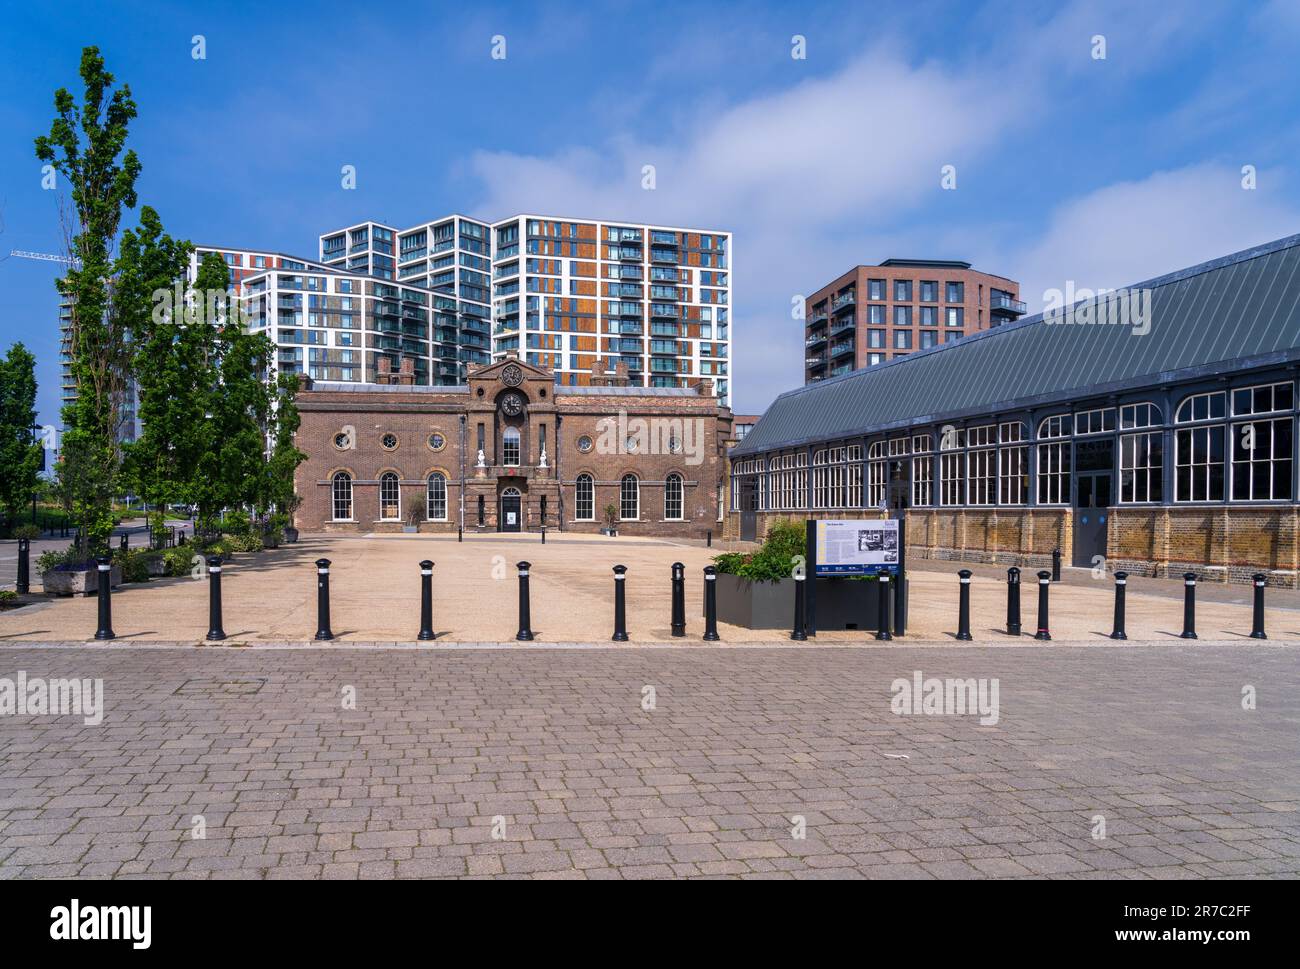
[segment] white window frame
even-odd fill
[[[387,471],[380,474],[378,491],[379,505],[379,520],[387,522],[398,522],[402,520],[401,508],[402,502],[400,476],[395,472]],[[396,514],[392,516],[385,515],[386,501],[386,489],[390,483],[396,495]]]
[[[426,518],[430,521],[446,521],[449,507],[448,496],[447,475],[436,471],[431,473],[426,480]],[[439,499],[435,494],[433,483],[436,478],[441,484],[441,515],[435,514],[435,504]]]
[[[593,476],[587,473],[581,473],[575,480],[575,521],[595,521],[595,488]],[[585,499],[587,506],[587,514],[583,515],[584,495],[584,484],[587,492]]]
[[[354,482],[351,474],[344,471],[338,471],[331,478],[331,490],[333,521],[354,521]],[[338,513],[340,506],[340,502],[346,502],[347,517],[340,517]],[[341,483],[346,485],[346,498],[340,498],[339,493]]]
[[[681,474],[671,473],[665,478],[664,497],[664,520],[669,521],[684,521],[684,484]],[[676,514],[673,514],[672,502],[676,503]],[[674,496],[674,484],[675,486],[675,499]]]
[[[637,475],[628,473],[620,479],[620,503],[619,508],[621,521],[639,521],[639,513],[640,483]],[[632,507],[632,515],[627,513],[629,507]],[[629,481],[632,485],[629,498]]]

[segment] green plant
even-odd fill
[[[31,540],[38,539],[42,533],[38,526],[30,524],[24,524],[15,528],[13,532],[13,537],[17,539],[26,539]]]
[[[36,564],[36,570],[37,574],[48,572],[60,566],[71,564],[74,560],[79,562],[83,557],[77,554],[75,547],[71,546],[67,549],[62,551],[50,550],[42,553],[38,558]]]
[[[200,552],[195,546],[175,546],[164,550],[162,554],[166,567],[166,574],[170,576],[183,576],[189,574],[194,566],[193,559],[195,555],[199,556]]]
[[[617,526],[619,511],[617,506],[611,503],[604,508],[604,516],[607,526],[612,529]]]
[[[227,551],[242,552],[257,552],[263,550],[264,544],[262,536],[258,534],[250,533],[239,535],[234,535],[214,544],[211,554],[224,554],[224,552],[216,551],[216,546],[223,546]]]
[[[148,561],[144,550],[120,550],[113,556],[115,564],[121,566],[122,574],[122,581],[130,583],[138,582],[142,583],[149,581]]]
[[[242,509],[237,509],[226,514],[224,519],[223,530],[226,534],[233,536],[248,536],[252,529],[252,523],[249,514]]]
[[[6,589],[0,591],[0,607],[10,605],[17,602],[18,596],[16,591]]]
[[[752,553],[722,553],[714,558],[715,565],[720,573],[731,574],[754,581],[777,581],[791,577],[798,560],[805,555],[806,543],[804,526],[796,522],[784,520],[771,525],[760,549]]]

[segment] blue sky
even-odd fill
[[[1300,75],[1293,61],[1300,35],[1300,0],[1260,3],[912,3],[578,4],[6,4],[0,44],[0,250],[59,251],[57,194],[42,190],[31,138],[48,131],[54,90],[63,84],[80,97],[76,72],[81,46],[96,43],[140,106],[131,142],[143,161],[140,199],[158,209],[169,231],[193,241],[313,254],[319,232],[368,217],[404,225],[456,210],[491,219],[523,211],[725,228],[734,232],[734,388],[738,412],[760,412],[776,394],[802,382],[802,331],[790,304],[852,266],[891,257],[965,258],[981,269],[1018,279],[1032,309],[1048,288],[1120,286],[1300,230]],[[21,338],[38,355],[42,421],[57,423],[56,265],[12,258],[0,262],[0,349]],[[357,189],[340,188],[342,165],[357,167]],[[956,190],[939,187],[944,165],[957,167]],[[640,187],[645,164],[656,166],[656,190]],[[506,37],[506,59],[490,57],[493,35]],[[795,34],[806,37],[806,60],[790,57]],[[1241,188],[1245,164],[1257,169],[1256,189]],[[190,56],[195,34],[206,40],[206,60]],[[1095,35],[1105,36],[1106,58],[1093,58]]]

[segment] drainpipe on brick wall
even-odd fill
[[[465,464],[465,452],[467,425],[466,420],[466,415],[462,414],[459,419],[460,427],[460,500],[459,529],[463,533],[465,521],[465,495],[466,487]]]

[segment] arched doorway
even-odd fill
[[[517,488],[507,487],[502,491],[500,501],[499,530],[503,532],[521,532],[522,520],[522,510],[521,493]]]

